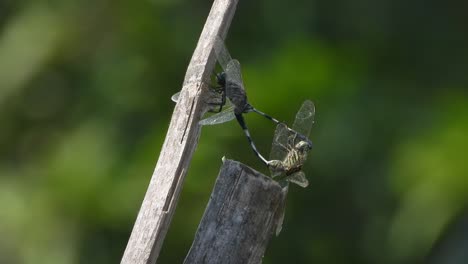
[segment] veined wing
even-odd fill
[[[299,171],[287,177],[286,180],[292,183],[294,183],[300,186],[301,187],[306,188],[309,184],[309,183],[303,171]]]
[[[173,96],[172,94],[171,100],[176,103],[178,102],[180,95],[181,92],[179,92],[175,93]]]
[[[280,206],[277,210],[278,210],[277,217],[275,232],[275,233],[277,237],[280,233],[282,229],[283,221],[284,223],[285,211],[286,202],[285,200],[287,196],[288,190],[288,182],[286,181],[285,180],[282,184],[280,181],[281,187],[282,185],[283,199],[282,203]]]
[[[283,161],[285,158],[287,154],[288,150],[286,149],[287,145],[288,138],[289,132],[285,124],[281,124],[277,125],[273,139],[272,146],[269,159],[272,160],[278,160]],[[282,173],[277,171],[276,171],[270,168],[271,175],[274,177]]]
[[[223,69],[225,72],[228,64],[232,59],[227,48],[226,47],[223,40],[218,36],[215,40],[214,45],[213,47],[216,55],[216,58]]]
[[[228,84],[235,84],[240,87],[244,87],[241,73],[241,69],[239,61],[232,58],[228,50],[223,41],[220,37],[215,38],[214,48],[217,59],[227,76],[226,80]]]
[[[213,115],[200,121],[199,124],[202,125],[214,125],[230,121],[234,119],[235,117],[234,111],[234,107],[232,106],[219,113]]]
[[[305,100],[307,101],[304,101],[301,107],[297,113],[296,116],[292,129],[299,133],[307,138],[308,138],[311,131],[312,125],[314,124],[315,110],[315,106],[313,102],[309,100]],[[296,141],[293,143],[296,144],[300,141],[298,140],[304,140],[300,138],[296,138]]]
[[[244,89],[243,81],[242,77],[241,70],[240,62],[236,59],[232,59],[230,62],[229,61],[225,70],[226,76],[227,85],[231,85],[234,84],[243,89]]]
[[[285,124],[278,124],[276,128],[273,140],[272,147],[270,154],[270,160],[284,160],[287,154],[288,149],[285,149],[287,142],[289,132]]]

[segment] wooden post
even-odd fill
[[[186,173],[199,138],[200,130],[198,123],[205,110],[203,99],[208,88],[208,81],[216,61],[213,46],[216,36],[225,37],[235,11],[237,0],[215,0],[202,32],[186,73],[182,91],[172,117],[166,137],[157,163],[122,259],[121,264],[142,264],[155,263],[159,254],[164,239],[173,216]]]
[[[281,219],[286,194],[277,182],[266,176],[238,162],[230,160],[225,160],[220,172],[210,199],[201,222],[196,233],[194,242],[184,262],[188,264],[197,263],[261,263],[267,245]]]

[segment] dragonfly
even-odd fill
[[[308,153],[311,150],[312,146],[309,142],[302,139],[297,136],[298,133],[308,137],[314,122],[315,112],[315,106],[312,101],[306,99],[296,115],[294,123],[292,128],[294,132],[289,131],[283,124],[277,125],[270,154],[270,167],[271,176],[279,181],[285,198],[288,191],[289,182],[296,184],[304,188],[308,186],[309,183],[302,168],[307,159]],[[285,203],[284,201],[277,221],[276,234],[277,236],[281,231],[284,218],[284,210]]]
[[[298,111],[291,131],[283,124],[279,124],[276,129],[272,145],[272,149],[270,155],[269,167],[273,178],[276,178],[280,181],[292,182],[304,188],[308,186],[308,181],[302,169],[304,164],[307,159],[308,152],[312,149],[312,145],[310,141],[307,141],[297,135],[308,136],[310,133],[314,121],[315,113],[315,106],[312,101],[306,100]]]
[[[250,112],[254,112],[268,119],[278,125],[283,123],[271,116],[253,107],[248,101],[242,76],[240,62],[237,60],[232,58],[222,39],[217,37],[213,46],[217,59],[223,70],[224,71],[216,75],[216,81],[218,86],[212,89],[211,93],[219,93],[221,97],[220,102],[210,102],[209,105],[220,105],[218,113],[200,121],[199,125],[216,125],[236,119],[243,130],[246,137],[254,153],[265,165],[269,166],[269,161],[258,151],[254,142],[251,136],[243,115]],[[173,101],[177,101],[179,95],[175,94],[172,98]],[[286,129],[290,131],[292,130],[285,125]],[[226,106],[224,111],[221,111],[224,106]],[[305,138],[304,136],[299,135],[300,137]]]

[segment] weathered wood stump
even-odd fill
[[[274,233],[281,217],[286,194],[277,182],[241,163],[225,159],[203,217],[196,233],[194,241],[184,263],[261,263],[265,251],[269,241]]]

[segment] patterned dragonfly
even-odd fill
[[[276,179],[283,188],[285,198],[288,191],[289,182],[294,183],[304,188],[308,186],[309,183],[302,170],[303,166],[307,159],[308,153],[311,149],[312,145],[297,136],[300,132],[304,137],[309,135],[314,122],[315,112],[315,107],[312,101],[306,100],[297,113],[293,126],[293,132],[286,128],[284,124],[279,124],[276,129],[270,154],[270,170],[272,177]],[[284,209],[285,203],[283,203],[283,208],[278,209],[281,210],[276,230],[278,236],[282,228],[282,224],[284,217]]]
[[[292,182],[304,188],[308,186],[308,182],[302,169],[308,154],[312,147],[310,141],[306,141],[298,136],[299,134],[307,137],[310,133],[314,121],[315,111],[315,107],[312,101],[306,100],[302,105],[296,116],[293,126],[292,131],[283,124],[279,124],[275,132],[270,155],[269,167],[273,177],[281,181]]]

